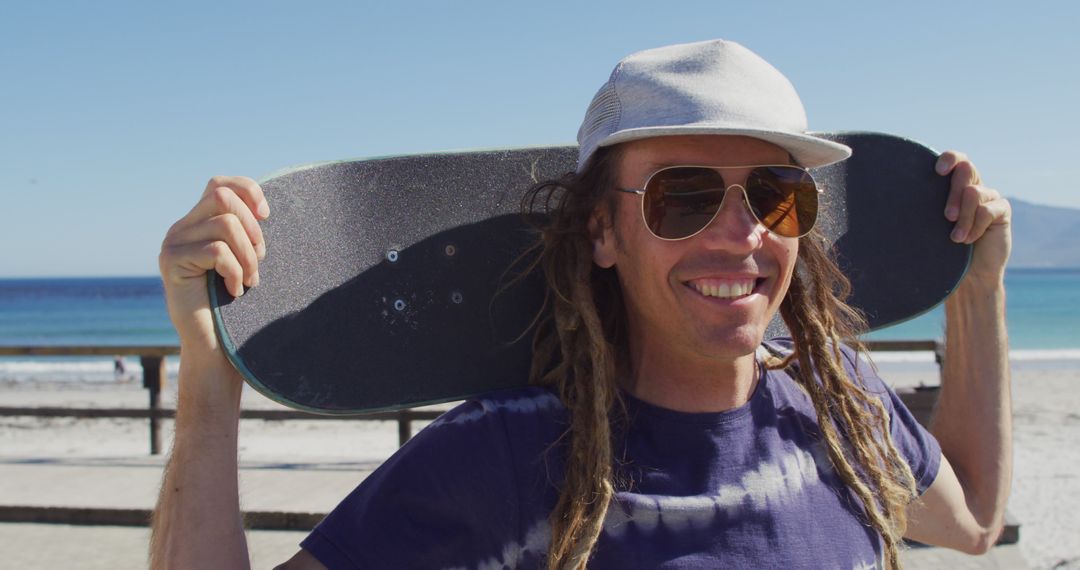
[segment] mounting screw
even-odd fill
[[[405,301],[401,299],[398,299],[394,301],[394,306],[395,310],[399,311],[403,311],[405,309],[406,305]]]
[[[447,246],[446,244],[444,251],[446,256],[451,257],[453,257],[456,253],[456,246],[452,244],[448,244]]]
[[[453,303],[458,304],[463,303],[463,294],[459,291],[453,291],[451,295],[451,299]]]
[[[394,249],[390,249],[386,254],[386,258],[389,262],[394,263],[398,261],[399,257],[399,252]]]

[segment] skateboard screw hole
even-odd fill
[[[398,261],[399,255],[398,251],[391,249],[386,254],[386,258],[389,262],[394,263]]]
[[[402,299],[399,299],[395,300],[394,305],[395,310],[399,311],[403,311],[406,307],[406,303]]]
[[[451,299],[453,303],[458,304],[463,303],[463,297],[462,293],[458,291],[454,291],[451,295]]]
[[[446,256],[451,257],[453,257],[456,253],[456,247],[451,244],[446,246],[444,251],[445,251]]]

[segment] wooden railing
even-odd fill
[[[143,385],[148,391],[148,408],[80,408],[58,407],[0,407],[0,416],[70,417],[81,418],[144,418],[149,420],[150,440],[150,453],[155,456],[162,451],[160,420],[175,418],[175,410],[160,408],[160,394],[166,377],[165,357],[180,354],[179,346],[0,346],[0,356],[138,356],[143,370]],[[342,420],[397,421],[399,445],[403,445],[412,436],[412,421],[432,420],[441,415],[442,411],[405,409],[400,411],[371,413],[359,415],[327,415],[291,410],[241,410],[241,419],[285,420],[292,419],[319,420]]]
[[[929,339],[931,340],[866,340],[864,343],[869,351],[897,352],[911,352],[930,351],[934,353],[936,362],[939,368],[943,366],[944,360],[944,343],[940,340]]]
[[[157,455],[162,451],[160,420],[175,418],[175,410],[160,408],[160,394],[166,377],[165,357],[180,354],[179,346],[0,346],[0,356],[138,356],[143,370],[143,385],[148,391],[148,408],[79,408],[57,407],[0,407],[0,416],[72,417],[79,418],[148,418],[150,434],[150,454]],[[397,421],[399,445],[403,445],[412,435],[412,421],[435,420],[443,411],[406,409],[397,411],[344,416],[338,415],[325,415],[293,410],[242,410],[241,419],[285,420],[292,419],[317,420],[358,420]],[[936,340],[913,340],[909,341],[866,341],[867,349],[874,351],[933,351],[939,367],[943,364],[943,344]],[[936,394],[913,394],[914,398],[936,398]],[[916,407],[932,408],[932,402],[924,403],[920,401]]]
[[[150,453],[156,455],[162,451],[159,420],[175,418],[175,410],[160,408],[160,392],[166,377],[165,357],[179,354],[178,346],[0,346],[0,356],[138,356],[143,369],[143,385],[149,393],[149,409],[125,408],[12,407],[0,407],[0,416],[72,417],[81,418],[147,418],[150,426]],[[7,522],[22,522],[75,524],[146,525],[151,511],[136,509],[0,506],[0,520]],[[317,420],[373,420],[398,422],[399,445],[403,445],[411,436],[411,422],[415,420],[431,420],[442,414],[441,410],[407,410],[353,416],[322,415],[290,410],[242,410],[241,419],[287,420],[292,419]],[[257,512],[244,514],[247,527],[285,530],[308,530],[324,517],[324,513]],[[866,347],[872,351],[932,351],[940,368],[943,364],[944,353],[942,341],[934,340],[915,340],[911,341],[866,341]],[[936,389],[912,390],[900,394],[919,420],[925,423],[936,401]],[[1018,542],[1020,525],[1007,513],[1006,525],[998,544],[1012,544]]]

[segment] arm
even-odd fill
[[[986,552],[1000,535],[1011,482],[1012,462],[1010,378],[1005,313],[1004,271],[1011,244],[1009,205],[996,191],[983,187],[973,166],[963,154],[948,152],[939,159],[938,168],[942,174],[952,173],[952,186],[945,217],[956,222],[953,241],[976,244],[967,275],[946,302],[946,359],[941,392],[930,430],[941,444],[943,459],[938,476],[922,498],[909,508],[908,538],[974,553]]]
[[[175,437],[154,516],[151,544],[151,568],[248,568],[248,555],[239,506],[237,463],[237,442],[241,381],[229,363],[222,358],[193,358],[185,348],[179,384]]]
[[[239,505],[237,478],[237,436],[242,380],[225,357],[214,332],[205,281],[206,272],[215,270],[224,277],[228,288],[234,295],[242,294],[244,285],[256,286],[258,258],[266,253],[257,218],[269,215],[260,187],[249,178],[212,178],[196,207],[170,229],[163,243],[159,260],[170,317],[179,335],[182,351],[175,439],[152,524],[150,562],[152,568],[247,568],[249,564]]]

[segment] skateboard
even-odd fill
[[[207,278],[216,329],[228,356],[250,385],[270,398],[293,408],[323,413],[348,415],[448,401],[526,384],[531,358],[531,327],[543,305],[544,285],[541,275],[523,273],[529,259],[521,256],[539,236],[521,212],[521,197],[532,184],[574,170],[577,151],[574,145],[400,156],[304,165],[274,173],[260,180],[273,214],[263,225],[268,255],[260,265],[261,285],[234,299],[214,271]],[[818,227],[837,250],[838,261],[853,283],[852,304],[864,312],[873,330],[908,319],[934,308],[956,287],[968,264],[971,248],[948,240],[951,224],[942,216],[949,180],[933,173],[937,152],[912,141],[887,134],[851,132],[821,135],[853,147],[852,159],[811,171],[825,187]],[[782,336],[786,332],[780,319],[773,319],[768,336]]]

